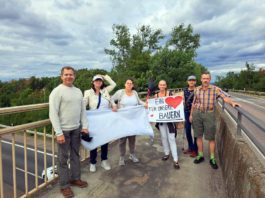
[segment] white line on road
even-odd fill
[[[260,108],[265,109],[263,106],[257,104],[253,101],[251,101],[240,98],[233,96],[233,98],[239,101],[245,102],[251,104]]]
[[[9,142],[4,140],[1,140],[1,142],[11,145],[13,144]],[[24,150],[24,146],[17,144],[14,145],[20,148],[23,148]],[[53,157],[53,155],[54,154],[50,153],[46,152],[46,155]],[[39,150],[36,151],[39,153],[44,154],[44,152]],[[34,151],[35,151],[35,150],[31,148],[27,148],[27,150]],[[55,157],[56,159],[57,157],[57,155],[54,155]]]
[[[28,174],[35,177],[35,173],[30,173],[32,172],[27,171]],[[25,173],[26,172],[22,169],[17,167],[15,168],[20,171]],[[43,179],[42,177],[38,175],[38,178]]]

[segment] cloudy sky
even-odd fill
[[[258,67],[265,67],[265,0],[259,0],[182,0],[95,0],[0,0],[0,80],[3,81],[34,76],[57,76],[62,65],[72,65],[77,68],[101,68],[109,70],[112,66],[110,59],[104,52],[104,48],[109,47],[109,42],[112,37],[112,24],[126,24],[133,31],[141,25],[149,25],[153,28],[161,28],[164,34],[168,34],[173,27],[182,23],[186,25],[191,24],[195,32],[201,34],[201,46],[198,51],[197,61],[207,67],[215,75],[223,74],[229,71],[239,71],[243,68],[246,61],[253,63]]]

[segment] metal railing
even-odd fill
[[[256,95],[261,96],[265,96],[265,92],[255,91],[241,90],[239,90],[231,89],[232,92],[236,92],[246,94]]]
[[[12,193],[13,197],[27,197],[35,193],[46,186],[55,181],[57,177],[56,170],[56,166],[55,161],[57,157],[56,154],[55,133],[53,129],[48,134],[47,127],[51,125],[50,119],[45,119],[47,120],[43,120],[30,123],[16,126],[7,126],[6,128],[0,129],[0,198],[4,198],[6,193],[11,193],[5,191],[3,174],[5,174],[5,170],[3,170],[3,144],[11,145],[12,169],[12,181],[13,191]],[[24,112],[28,112],[37,110],[48,109],[48,102],[43,104],[29,105],[5,108],[0,108],[0,115],[5,115]],[[24,193],[18,193],[17,186],[17,181],[22,178],[17,178],[17,170],[24,172]],[[22,148],[24,156],[24,167],[17,168],[16,155],[16,149]],[[47,157],[51,157],[52,176],[48,179],[47,166],[48,162]],[[81,147],[80,151],[81,161],[85,160],[88,156],[88,151]],[[43,168],[44,176],[39,176],[40,170],[41,172],[40,165],[41,165],[39,161],[41,157],[39,153],[43,154]],[[28,160],[28,151],[33,152],[33,161]],[[33,174],[29,172],[29,166],[34,168]],[[29,174],[35,178],[29,181]],[[43,143],[42,147],[37,145]],[[32,183],[35,185],[32,188]],[[0,125],[3,127],[5,125]],[[31,185],[28,183],[31,182]],[[48,153],[48,149],[50,150]]]
[[[246,118],[248,121],[262,131],[264,134],[265,136],[265,127],[264,122],[262,122],[262,121],[252,117],[254,116],[250,114],[250,113],[239,107],[235,107],[236,111],[237,111],[236,115],[232,113],[230,109],[226,107],[224,100],[220,99],[219,102],[220,105],[222,109],[222,111],[226,110],[236,123],[237,127],[237,136],[241,137],[242,135],[242,130],[247,135],[252,142],[260,151],[263,155],[264,157],[265,155],[265,146],[264,142],[263,144],[258,140],[256,136],[254,136],[252,132],[246,127],[244,126],[242,121],[242,117]]]

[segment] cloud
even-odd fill
[[[196,60],[207,67],[216,74],[221,74],[231,70],[239,71],[244,66],[246,61],[259,65],[265,65],[265,2],[261,0],[252,1],[244,0],[239,3],[235,0],[212,1],[208,0],[162,0],[154,1],[148,0],[144,1],[120,0],[105,1],[79,0],[67,0],[63,1],[55,0],[48,1],[44,0],[35,1],[31,0],[0,0],[0,67],[1,71],[0,80],[6,80],[25,77],[46,75],[50,76],[57,75],[62,65],[70,64],[78,68],[98,68],[109,69],[113,66],[109,58],[104,52],[104,48],[109,48],[109,42],[112,37],[112,24],[127,24],[133,34],[140,25],[149,25],[153,28],[161,28],[164,34],[168,35],[173,27],[182,23],[192,25],[195,32],[201,34],[201,43]]]

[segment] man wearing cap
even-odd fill
[[[185,122],[185,126],[186,136],[188,144],[188,149],[184,151],[184,154],[190,154],[190,157],[196,157],[197,153],[197,148],[196,139],[195,137],[193,141],[191,130],[191,123],[189,120],[192,104],[194,97],[194,93],[196,82],[196,77],[193,75],[192,75],[187,78],[187,82],[188,86],[183,89],[184,99],[184,106]]]
[[[194,94],[194,98],[190,117],[190,121],[192,124],[194,131],[194,136],[197,138],[198,154],[193,163],[198,164],[204,161],[203,150],[203,141],[202,139],[204,134],[205,139],[209,141],[210,155],[210,164],[213,169],[217,169],[218,167],[215,158],[215,136],[216,130],[215,111],[214,107],[218,97],[221,97],[227,103],[234,107],[239,106],[240,105],[233,101],[218,87],[210,84],[211,76],[209,72],[204,72],[201,76],[202,85],[196,88]]]
[[[85,107],[83,100],[83,95],[80,89],[76,88],[73,84],[75,77],[75,71],[71,66],[66,66],[61,69],[61,77],[62,83],[54,89],[51,93],[49,97],[49,116],[53,127],[56,133],[56,138],[58,145],[58,164],[59,180],[61,192],[65,198],[73,197],[74,195],[69,185],[77,186],[81,188],[87,187],[87,182],[80,180],[81,175],[80,162],[79,150],[80,146],[80,133],[88,133],[88,126]],[[69,152],[70,154],[70,175],[68,168]]]

